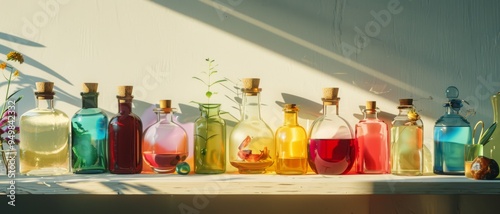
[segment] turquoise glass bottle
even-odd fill
[[[471,144],[472,142],[472,131],[469,122],[458,113],[463,105],[462,100],[458,99],[459,91],[455,86],[451,86],[446,89],[446,95],[449,100],[444,106],[445,108],[445,114],[438,119],[435,124],[434,129],[434,173],[439,174],[449,174],[464,175],[464,145]]]
[[[82,108],[76,112],[71,121],[72,139],[72,168],[74,173],[82,174],[91,173],[102,173],[107,171],[107,130],[108,118],[104,112],[98,107],[98,100],[97,83],[83,83],[83,92],[81,92],[82,100]]]

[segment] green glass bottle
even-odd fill
[[[226,159],[225,150],[226,128],[224,120],[220,116],[220,104],[203,104],[199,103],[199,109],[202,115],[194,122],[194,171],[198,174],[213,174],[224,173],[226,169]]]

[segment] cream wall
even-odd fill
[[[445,100],[444,91],[448,85],[455,85],[461,90],[460,97],[469,100],[478,113],[469,119],[472,124],[483,119],[488,126],[492,121],[492,111],[489,96],[500,89],[499,69],[500,65],[500,17],[498,1],[444,1],[434,2],[411,0],[350,1],[250,0],[151,1],[135,0],[60,0],[14,1],[0,0],[0,60],[12,49],[25,54],[26,62],[20,66],[21,76],[14,84],[25,97],[16,108],[20,114],[34,107],[33,86],[35,81],[54,81],[56,86],[56,106],[71,116],[80,108],[81,82],[99,82],[100,107],[112,114],[116,111],[116,87],[120,85],[134,85],[135,111],[148,124],[153,121],[150,109],[159,99],[172,99],[174,104],[182,113],[179,119],[192,135],[192,124],[198,113],[195,105],[189,101],[203,101],[204,88],[192,78],[207,68],[204,58],[213,58],[219,64],[217,77],[226,77],[234,81],[247,77],[261,77],[262,97],[262,118],[275,130],[282,122],[281,102],[293,102],[302,106],[300,124],[307,127],[321,111],[321,87],[340,87],[340,113],[353,127],[360,117],[360,107],[368,100],[376,100],[387,122],[397,113],[398,98],[413,98],[425,124],[425,144],[432,150],[432,128],[435,121],[443,112],[442,104]],[[234,97],[234,93],[224,87],[217,87],[218,93],[212,101],[222,103],[223,109],[234,115],[239,115],[232,100],[224,96]],[[3,81],[0,89],[3,94],[6,88]]]

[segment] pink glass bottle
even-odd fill
[[[171,108],[171,100],[160,100],[159,107],[153,110],[157,115],[157,122],[150,126],[144,131],[143,154],[144,161],[155,173],[170,173],[175,171],[177,164],[185,160],[188,155],[188,141],[186,131],[180,126],[173,121],[173,108]]]
[[[110,173],[119,174],[134,174],[141,173],[142,169],[142,155],[141,153],[143,136],[142,133],[142,122],[140,118],[132,112],[132,102],[133,98],[132,94],[133,86],[120,86],[118,89],[118,93],[117,97],[119,106],[119,113],[110,120],[108,128],[109,144],[109,169]]]
[[[366,101],[365,117],[355,126],[355,132],[358,145],[357,166],[357,173],[368,174],[384,174],[389,173],[389,157],[390,159],[388,136],[388,126],[382,121],[378,119],[377,114],[376,101]]]
[[[314,121],[309,136],[309,163],[312,169],[318,174],[325,174],[332,175],[347,174],[351,169],[355,161],[357,150],[357,145],[350,126],[347,121],[338,115],[338,106],[340,98],[337,97],[338,92],[338,88],[323,88],[323,116],[321,116]]]

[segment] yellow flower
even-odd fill
[[[413,109],[414,110],[410,110],[407,115],[408,119],[411,121],[416,121],[420,119],[420,117],[418,113]]]
[[[18,61],[21,65],[24,61],[24,59],[22,55],[23,54],[19,54],[21,53],[14,51],[12,51],[7,54],[7,60]]]
[[[7,66],[8,65],[4,62],[3,62],[1,63],[0,64],[0,69],[5,69]]]
[[[13,74],[14,78],[15,77],[19,76],[19,72],[20,71],[16,70],[15,71]]]

